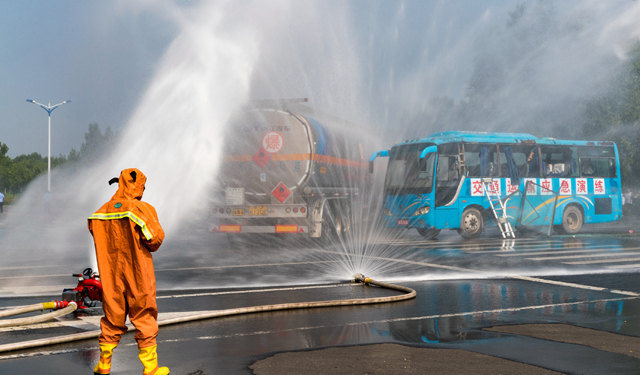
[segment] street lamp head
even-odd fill
[[[35,103],[33,100],[29,99],[26,100],[26,101],[31,103]]]
[[[70,103],[71,101],[72,100],[67,100],[63,102],[63,104],[66,103]]]

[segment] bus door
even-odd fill
[[[460,223],[458,197],[464,176],[462,172],[463,168],[464,156],[461,157],[460,153],[461,149],[459,143],[452,143],[448,144],[443,144],[438,146],[438,157],[436,174],[435,205],[437,228],[441,229],[446,228],[458,228]]]

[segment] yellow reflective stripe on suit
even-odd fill
[[[95,213],[87,219],[102,220],[115,220],[124,218],[128,218],[140,227],[144,236],[148,241],[154,237],[149,230],[146,223],[136,215],[130,211],[125,212],[111,213]]]

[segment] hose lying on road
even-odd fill
[[[62,308],[60,304],[54,301],[51,302],[36,304],[5,311],[0,316],[10,316],[39,310],[52,309],[56,311],[45,314],[22,318],[0,320],[0,328],[23,325],[40,323],[57,318],[58,317],[66,315],[73,312],[77,309],[77,304],[74,302],[69,302],[67,306]]]
[[[44,304],[42,303],[38,303],[38,304],[23,306],[16,308],[8,310],[2,311],[0,311],[0,318],[17,315],[21,314],[40,310],[44,310]]]
[[[179,317],[166,319],[157,321],[159,326],[163,326],[218,317],[281,310],[310,308],[339,306],[372,304],[399,301],[410,299],[416,296],[416,291],[410,288],[376,281],[359,274],[354,277],[354,282],[358,282],[367,285],[375,285],[383,288],[400,291],[406,294],[382,297],[340,300],[278,304],[257,306],[211,311]],[[0,353],[5,352],[51,345],[88,339],[99,337],[101,330],[95,330],[70,335],[54,337],[2,345],[0,345]],[[129,323],[127,326],[129,331],[135,328]]]

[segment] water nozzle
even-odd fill
[[[351,281],[355,283],[362,283],[364,282],[366,278],[363,274],[359,273],[353,275]]]

